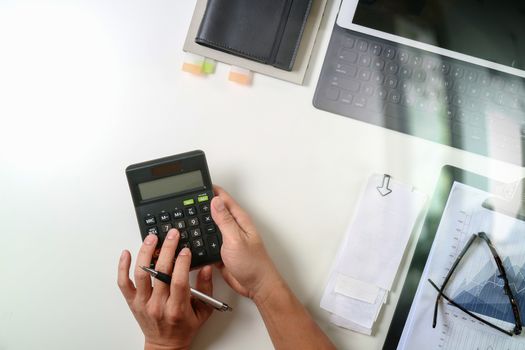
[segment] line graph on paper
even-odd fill
[[[455,216],[455,230],[447,237],[449,249],[448,263],[442,272],[442,281],[458,255],[472,234],[482,231],[488,234],[502,259],[513,291],[522,315],[525,315],[525,223],[502,215],[497,215],[485,209],[475,209],[471,211],[459,210]],[[455,301],[469,310],[506,329],[510,329],[515,322],[508,298],[503,289],[503,284],[492,256],[486,244],[480,240],[476,240],[458,266],[445,291]],[[495,332],[452,306],[446,304],[442,309],[444,313],[444,323],[439,344],[439,349],[494,349],[525,350],[525,341],[523,337],[511,337]]]

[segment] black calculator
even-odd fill
[[[199,150],[132,165],[125,170],[133,200],[142,240],[151,233],[159,237],[158,244],[153,258],[152,265],[156,262],[160,249],[168,231],[172,228],[176,228],[180,234],[180,239],[177,254],[185,247],[189,248],[192,253],[192,259],[191,268],[221,261],[220,250],[222,243],[222,235],[212,219],[210,204],[213,197],[212,184],[204,152]]]

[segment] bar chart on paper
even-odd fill
[[[458,268],[447,292],[456,302],[471,311],[507,329],[513,328],[514,318],[508,297],[504,292],[503,281],[499,276],[498,270],[493,258],[486,244],[478,240],[471,248]],[[456,213],[456,226],[453,234],[448,237],[451,249],[449,257],[450,266],[472,234],[482,231],[487,233],[495,245],[502,259],[510,284],[519,306],[521,314],[525,316],[525,247],[525,223],[512,218],[494,214],[485,210],[460,211]],[[484,350],[494,349],[525,350],[525,340],[520,337],[511,337],[488,331],[478,322],[454,307],[449,306],[445,308],[447,322],[445,322],[440,340],[440,348],[447,349],[455,348]]]

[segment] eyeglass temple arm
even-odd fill
[[[492,254],[498,268],[500,274],[499,278],[503,279],[505,292],[509,299],[515,319],[515,328],[514,330],[516,334],[520,334],[522,329],[522,324],[521,317],[518,304],[516,299],[515,299],[508,280],[506,272],[501,259],[494,246],[489,238],[485,232],[479,232],[478,236],[486,242]]]

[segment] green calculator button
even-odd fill
[[[202,195],[204,196],[199,196],[198,198],[198,202],[204,202],[209,200],[209,199],[208,195]]]
[[[194,199],[187,199],[183,201],[183,205],[187,206],[188,205],[193,205],[195,203]]]

